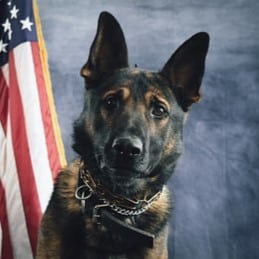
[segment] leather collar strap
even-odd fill
[[[110,213],[106,210],[102,210],[101,213],[101,223],[102,223],[115,231],[117,231],[121,235],[127,237],[127,242],[129,242],[133,243],[137,245],[141,245],[148,248],[153,248],[155,235],[152,234],[148,232],[132,226],[127,224],[115,217]]]

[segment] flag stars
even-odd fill
[[[4,44],[3,40],[0,40],[0,53],[4,52],[5,54],[7,52],[6,47],[9,45],[5,43]]]
[[[12,32],[13,32],[11,28],[11,24],[8,18],[6,20],[2,25],[3,29],[4,27],[4,32],[7,32],[8,34],[8,38],[10,41],[12,36]]]
[[[20,20],[20,21],[22,25],[22,29],[21,27],[22,30],[29,29],[27,30],[32,31],[32,28],[30,28],[34,25],[33,24],[29,19],[29,17],[25,17],[27,18],[23,20]]]
[[[16,5],[14,5],[12,9],[10,11],[11,15],[11,19],[17,19],[17,14],[19,11],[20,10],[16,8]]]
[[[11,30],[11,24],[8,18],[6,20],[2,25],[4,29],[4,32],[6,32],[10,30]]]

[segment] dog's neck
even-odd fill
[[[94,208],[93,214],[93,218],[98,217],[98,210],[105,207],[109,208],[113,213],[125,216],[134,216],[139,215],[146,211],[152,204],[152,203],[158,199],[160,195],[162,190],[159,191],[149,197],[144,194],[142,199],[131,199],[127,197],[114,193],[106,187],[102,185],[98,179],[94,179],[93,175],[91,173],[82,162],[79,168],[78,184],[75,195],[77,199],[81,201],[81,205],[83,212],[85,208],[85,201],[89,199],[93,196],[98,199],[98,203]]]
[[[112,192],[99,183],[98,179],[94,179],[82,162],[79,168],[78,185],[74,196],[80,201],[82,213],[84,214],[87,209],[86,200],[90,199],[94,197],[96,202],[93,207],[92,216],[92,220],[97,224],[101,224],[106,225],[120,233],[125,233],[130,239],[139,244],[141,243],[144,247],[152,248],[155,236],[150,233],[135,227],[124,222],[121,218],[137,216],[148,210],[151,206],[160,196],[162,190],[149,197],[145,197],[142,199],[137,200],[128,198],[124,196],[119,195]]]

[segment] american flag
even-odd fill
[[[53,180],[58,172],[65,163],[64,149],[62,144],[55,111],[47,62],[47,56],[42,35],[36,0],[0,0],[0,259],[29,259],[34,257],[36,248],[38,230],[42,214],[46,207],[52,190]]]

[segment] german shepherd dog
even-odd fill
[[[69,259],[144,258],[149,259],[168,258],[167,246],[168,224],[171,207],[170,195],[165,185],[172,174],[183,149],[183,129],[184,119],[190,106],[201,98],[199,90],[204,72],[206,56],[210,38],[206,32],[197,33],[181,45],[159,72],[152,72],[134,67],[129,69],[126,42],[120,25],[112,15],[103,11],[99,17],[97,33],[91,47],[88,60],[80,71],[85,81],[85,101],[82,113],[74,124],[74,150],[79,154],[79,158],[65,168],[58,176],[51,199],[42,220],[37,251],[37,259]]]

